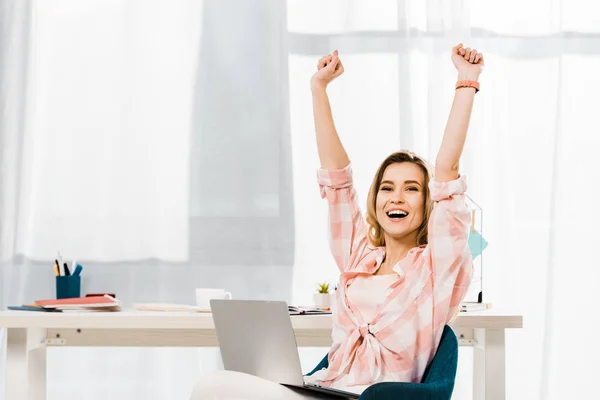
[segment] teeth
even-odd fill
[[[388,212],[388,215],[397,215],[406,216],[407,214],[406,212],[399,210],[393,210]]]

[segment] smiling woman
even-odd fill
[[[472,261],[468,247],[469,211],[465,201],[466,179],[458,174],[458,166],[465,140],[475,95],[479,89],[478,78],[483,65],[483,55],[460,44],[451,49],[451,58],[458,73],[454,101],[436,161],[436,176],[432,177],[427,162],[409,151],[396,152],[387,157],[377,170],[369,191],[366,222],[358,205],[350,162],[334,125],[326,89],[328,84],[343,73],[344,69],[337,51],[320,59],[312,79],[313,105],[317,143],[321,165],[318,176],[322,197],[328,199],[331,249],[341,274],[336,299],[333,333],[334,343],[330,351],[328,368],[317,372],[309,378],[322,385],[359,393],[378,382],[419,382],[428,363],[436,352],[443,327],[454,318],[459,304],[465,297],[472,274]]]

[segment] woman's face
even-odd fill
[[[397,240],[406,238],[413,233],[416,241],[416,234],[423,221],[424,215],[425,190],[424,183],[425,178],[423,172],[419,166],[410,162],[403,162],[389,165],[384,172],[382,180],[377,191],[376,204],[376,215],[379,223],[383,229],[385,237],[390,237]]]

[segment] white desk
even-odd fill
[[[21,311],[1,311],[0,316],[0,328],[8,328],[7,353],[7,377],[6,400],[40,400],[46,398],[46,347],[53,346],[164,346],[180,347],[217,346],[215,331],[211,315],[186,312],[173,313],[125,311],[119,312],[46,313]],[[504,314],[491,310],[483,312],[460,314],[452,324],[461,345],[474,347],[474,400],[484,399],[493,400],[505,399],[505,329],[522,328],[522,315]],[[327,315],[311,316],[293,316],[292,321],[299,346],[329,347],[331,343],[331,316]]]

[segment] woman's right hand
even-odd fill
[[[324,88],[333,80],[342,74],[344,70],[342,63],[338,56],[338,52],[336,49],[333,53],[319,59],[317,66],[317,70],[311,79],[311,88]]]

